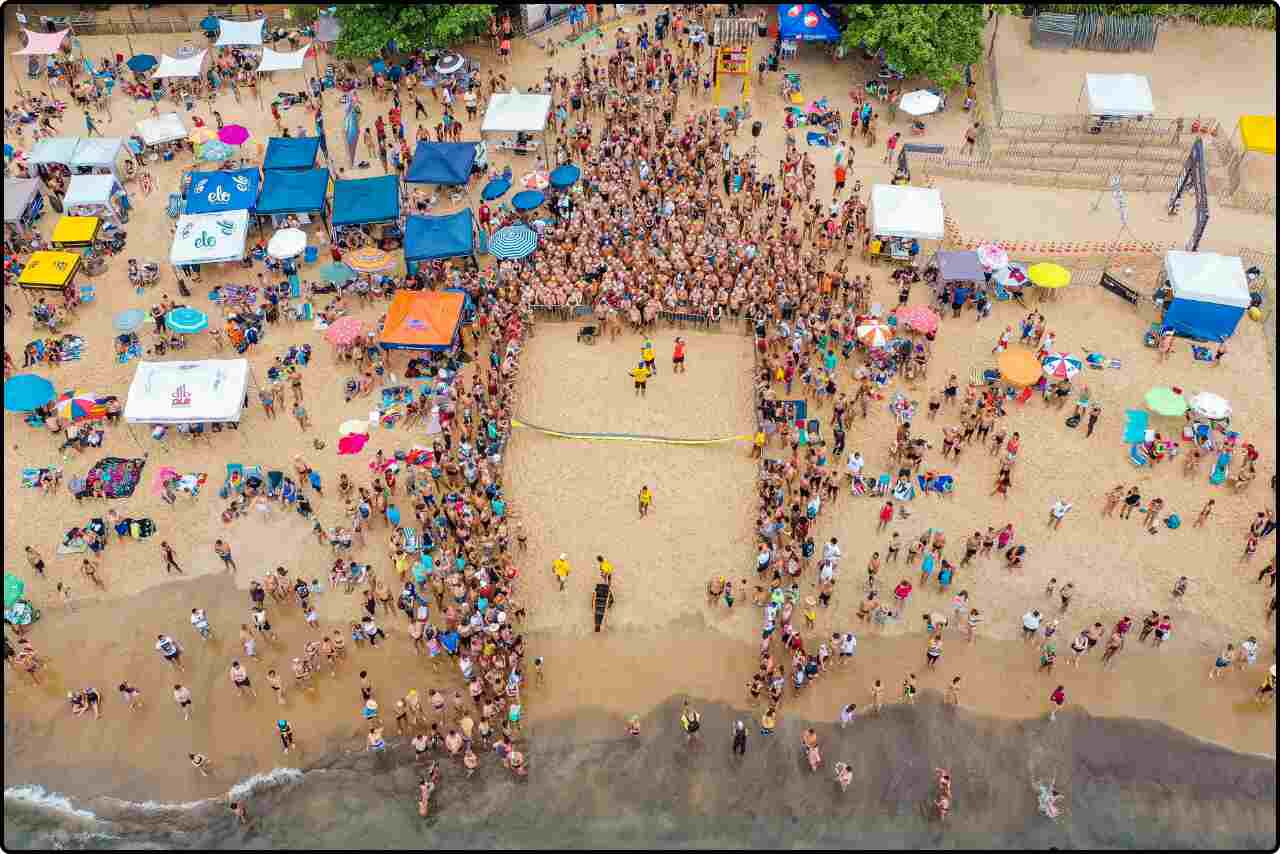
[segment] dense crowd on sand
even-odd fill
[[[1027,559],[1026,535],[1002,519],[954,543],[923,519],[909,533],[890,529],[913,516],[904,495],[949,489],[936,470],[976,451],[998,459],[1000,470],[988,499],[1009,496],[1027,449],[1005,420],[1010,398],[1003,383],[929,374],[936,336],[964,334],[942,316],[990,313],[989,294],[960,295],[923,262],[891,275],[901,309],[921,308],[927,321],[886,350],[860,332],[885,314],[872,304],[872,274],[851,271],[876,263],[863,184],[848,178],[855,147],[875,148],[875,109],[857,111],[848,130],[837,113],[830,126],[836,192],[828,200],[817,192],[819,164],[789,136],[780,162],[768,164],[742,130],[751,117],[710,105],[709,57],[678,10],[618,31],[609,51],[582,53],[569,73],[548,72],[540,86],[553,96],[553,164],[576,163],[583,173],[572,189],[551,193],[534,255],[486,267],[433,262],[406,276],[357,275],[316,310],[327,323],[404,289],[462,288],[470,296],[475,318],[453,349],[410,362],[404,376],[433,377],[435,410],[410,402],[401,427],[438,420],[438,434],[406,455],[373,455],[367,479],[328,478],[308,455],[295,455],[281,485],[251,476],[225,497],[225,531],[213,549],[228,571],[237,572],[235,526],[243,516],[300,513],[334,556],[327,579],[281,565],[252,580],[243,625],[213,625],[197,602],[189,621],[199,637],[237,634],[243,653],[227,669],[232,688],[254,698],[264,682],[284,710],[292,694],[325,690],[326,678],[358,676],[369,751],[386,751],[389,725],[424,765],[418,806],[424,815],[440,770],[430,758],[441,749],[474,775],[488,749],[519,777],[527,773],[521,731],[526,683],[542,673],[520,634],[526,533],[508,503],[501,464],[511,433],[521,352],[539,307],[580,307],[615,338],[627,327],[652,335],[663,312],[695,316],[706,325],[741,325],[754,333],[757,418],[750,454],[760,459],[753,582],[715,573],[706,586],[710,606],[748,597],[762,613],[758,671],[747,686],[752,704],[765,703],[760,735],[773,734],[790,684],[796,694],[856,653],[854,628],[818,638],[813,627],[839,584],[854,585],[839,536],[815,536],[824,513],[846,493],[872,496],[886,543],[869,557],[856,618],[868,628],[906,619],[913,590],[934,584],[952,599],[949,615],[926,609],[926,668],[936,668],[951,630],[973,642],[983,621],[979,591],[954,581],[974,561],[1000,560],[1011,574]],[[407,168],[410,139],[457,137],[465,123],[453,110],[460,99],[472,124],[490,96],[511,84],[492,69],[465,93],[438,86],[427,110],[412,72],[392,80],[350,67],[339,70],[339,86],[358,93],[375,121],[364,142],[390,172]],[[1044,591],[1058,602],[1057,615],[1033,606],[1022,619],[1023,635],[1049,673],[1067,637],[1074,667],[1100,643],[1104,667],[1122,650],[1135,619],[1076,614],[1070,607],[1075,583],[1064,573]],[[856,449],[846,454],[847,435],[898,373],[911,386],[924,379],[936,387],[924,413],[902,408],[887,462],[898,474],[885,483]],[[407,643],[432,663],[427,690],[374,687],[359,661],[387,643]],[[237,349],[254,346],[243,325],[289,323],[278,302],[289,286],[275,267],[255,275],[258,296],[236,309],[237,323],[212,329],[218,350],[224,330]],[[1236,489],[1248,489],[1261,457],[1244,437],[1213,428],[1201,441],[1189,417],[1188,476],[1209,456],[1237,460]],[[210,77],[169,93],[179,103],[204,101],[219,128],[222,86],[257,88],[243,52],[221,50]],[[286,385],[300,430],[308,429],[303,372],[292,357],[278,360],[258,401],[268,419],[283,407]],[[357,375],[349,399],[390,383],[395,368],[376,344],[376,330],[344,347]],[[257,672],[258,645],[279,642],[272,622],[299,617],[314,633],[282,672]],[[90,551],[81,568],[87,583],[101,585],[100,569],[130,525],[111,511],[101,528],[80,531]],[[176,628],[155,638],[156,652],[173,670],[173,700],[185,718],[200,700],[183,681],[185,647]],[[363,611],[347,625],[321,627],[316,604],[322,589],[361,590]],[[13,644],[5,637],[5,660],[38,686],[47,660],[20,626]],[[1087,387],[1045,383],[1044,406],[1065,406],[1070,397],[1090,436],[1099,413]],[[1026,316],[1021,339],[1043,355],[1054,350],[1044,308]],[[1213,669],[1256,664],[1259,641],[1253,637],[1225,646]],[[477,207],[478,225],[488,234],[524,218],[499,201]],[[1109,491],[1103,515],[1125,518],[1143,505],[1137,486]],[[793,394],[824,413],[829,436],[820,438],[785,408]],[[1154,609],[1140,624],[1138,642],[1164,643],[1173,633],[1172,617]],[[102,691],[90,686],[68,695],[73,713],[101,715]],[[1274,513],[1265,508],[1248,534],[1245,560],[1275,531]],[[6,231],[6,291],[12,277],[8,261],[42,245]],[[329,249],[335,262],[373,238],[351,230]],[[921,419],[945,421],[939,461],[920,430]],[[638,391],[658,365],[647,337],[634,375]],[[23,127],[19,112],[49,115],[30,97],[6,114],[6,133]],[[950,809],[951,775],[938,768],[936,808],[941,817]],[[1048,526],[1057,530],[1082,495],[1046,507]],[[172,533],[159,547],[166,573],[183,574]],[[142,692],[122,673],[118,691],[130,709],[141,708]],[[815,771],[823,763],[816,734],[809,729],[802,748]],[[1142,510],[1145,527],[1168,523],[1155,496]],[[283,716],[276,724],[284,753],[298,746],[291,723]],[[74,323],[77,294],[68,290],[55,324]],[[1275,614],[1273,557],[1258,575]],[[700,716],[686,704],[681,724],[696,744]],[[509,53],[510,21],[495,20],[494,41]],[[876,678],[866,708],[880,712],[886,687]],[[209,775],[218,759],[194,751],[189,763]],[[914,701],[917,676],[907,672],[900,685],[903,702]],[[27,546],[26,560],[37,575],[46,569],[40,550]],[[1060,685],[1047,696],[1051,717],[1068,699]],[[299,94],[319,116],[325,102],[317,89]],[[39,413],[52,433],[67,427],[50,408]],[[1260,702],[1274,695],[1274,667],[1256,693]],[[410,212],[431,208],[425,192],[408,195]],[[676,338],[672,369],[683,370],[686,343]],[[166,296],[156,317],[157,342],[165,340]],[[852,782],[847,764],[837,763],[834,776],[842,789]],[[56,197],[66,178],[55,169],[46,183]],[[600,582],[613,584],[612,564],[599,559]],[[733,749],[746,751],[746,728],[737,724]],[[961,676],[955,676],[945,698],[959,703]],[[562,584],[570,568],[562,554],[553,569]],[[859,704],[842,706],[841,725],[853,721]],[[1169,593],[1173,604],[1187,593],[1185,577]],[[429,115],[409,134],[405,114]],[[388,636],[383,624],[402,620],[406,631]],[[645,487],[638,502],[642,517],[653,500]],[[305,283],[313,299],[327,295],[324,285]],[[5,377],[19,369],[5,350]],[[96,108],[81,82],[74,95]],[[1212,518],[1210,500],[1194,525]],[[37,133],[58,132],[45,117]]]

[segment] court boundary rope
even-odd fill
[[[564,431],[541,427],[513,417],[511,421],[512,426],[528,429],[559,438],[595,441],[626,441],[681,445],[707,445],[752,440],[753,436],[744,434],[709,438],[682,438],[657,436],[644,434]]]

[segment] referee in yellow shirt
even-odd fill
[[[640,362],[637,366],[629,371],[634,380],[635,393],[640,396],[646,396],[647,384],[647,380],[651,373],[644,362]]]

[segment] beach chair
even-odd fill
[[[224,486],[220,489],[219,494],[220,498],[227,499],[230,494],[234,493],[238,494],[242,492],[244,483],[244,469],[243,465],[236,463],[228,463],[226,467],[227,474]]]
[[[409,526],[399,528],[402,536],[404,552],[414,554],[418,552],[420,547],[419,543],[417,530]]]
[[[887,473],[883,473],[878,478],[875,486],[873,490],[873,495],[879,497],[885,496],[889,490],[891,482],[891,476]]]
[[[1143,467],[1149,464],[1141,443],[1135,443],[1130,446],[1129,461],[1136,467]]]
[[[864,479],[860,476],[852,478],[851,489],[851,494],[855,496],[864,496],[866,493],[866,485]]]
[[[283,472],[276,470],[267,472],[267,495],[270,499],[279,497],[284,477]]]
[[[806,429],[808,436],[808,443],[814,445],[823,445],[825,443],[821,436],[820,423],[818,419],[809,419],[806,424]]]

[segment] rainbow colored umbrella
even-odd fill
[[[244,126],[237,124],[231,124],[225,126],[217,132],[217,136],[218,140],[228,145],[235,146],[241,145],[250,138],[250,131]]]
[[[195,128],[191,131],[188,138],[195,145],[201,145],[212,140],[216,139],[217,135],[213,129],[207,126],[203,126]]]
[[[74,422],[85,419],[105,416],[105,407],[97,402],[97,395],[93,393],[74,391],[67,391],[60,396],[55,407],[55,412],[59,417]]]
[[[394,263],[394,259],[387,252],[371,247],[362,247],[343,256],[343,260],[352,270],[371,273],[383,271],[391,267]]]
[[[1083,368],[1083,361],[1075,355],[1058,352],[1053,352],[1046,355],[1042,362],[1043,373],[1048,377],[1055,379],[1073,379]]]

